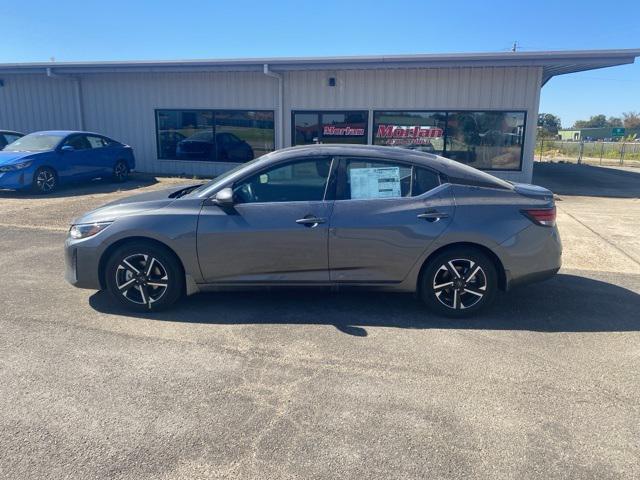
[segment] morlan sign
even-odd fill
[[[395,125],[379,124],[376,133],[376,139],[383,139],[388,141],[388,143],[402,143],[406,142],[417,143],[430,143],[429,139],[442,137],[444,134],[443,128],[433,127],[427,127],[418,125],[412,126],[401,126]]]

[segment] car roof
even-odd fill
[[[73,134],[80,134],[95,135],[104,137],[105,135],[93,132],[85,131],[63,130],[47,130],[43,131],[30,132],[32,134],[46,135],[61,136],[67,136]]]
[[[24,136],[24,134],[20,132],[16,131],[8,130],[0,130],[0,133],[5,134],[13,134],[20,135]]]
[[[512,189],[512,185],[501,179],[472,167],[461,163],[435,154],[402,148],[386,146],[342,144],[314,144],[287,148],[270,153],[264,157],[267,162],[276,161],[303,156],[348,156],[373,157],[383,160],[395,160],[412,162],[436,170],[445,175],[454,183],[475,184],[481,186]]]

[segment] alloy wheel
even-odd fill
[[[114,175],[117,180],[122,181],[126,178],[128,171],[127,165],[123,162],[118,162],[114,168]]]
[[[472,260],[460,258],[447,261],[437,269],[433,279],[433,290],[438,301],[443,305],[450,309],[457,310],[462,310],[472,307],[480,302],[484,298],[487,293],[487,277],[480,265]]]
[[[130,302],[140,305],[148,305],[151,309],[151,305],[161,299],[167,290],[169,283],[169,278],[166,267],[156,258],[150,255],[139,253],[125,257],[118,265],[115,274],[116,286],[121,295]]]
[[[55,189],[56,179],[55,174],[49,170],[45,169],[39,171],[36,176],[36,184],[38,189],[42,192],[50,192]]]

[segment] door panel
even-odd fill
[[[222,208],[214,205],[204,206],[201,212],[198,229],[198,255],[203,276],[206,282],[251,283],[299,282],[306,283],[328,283],[328,230],[333,200],[325,200],[328,178],[331,172],[332,160],[327,157],[307,158],[277,164],[251,174],[232,185],[235,203],[232,208]]]
[[[112,174],[116,159],[116,151],[114,147],[109,145],[107,141],[102,137],[89,135],[87,138],[91,146],[91,158],[88,160],[93,163],[95,167],[94,172],[98,175],[104,176]]]
[[[450,186],[442,185],[427,193],[417,197],[411,197],[352,200],[336,200],[331,218],[329,237],[329,261],[331,281],[349,283],[368,283],[399,282],[403,280],[418,259],[431,243],[442,234],[451,221],[454,213],[454,204]]]
[[[220,282],[225,283],[328,282],[328,226],[332,202],[313,202],[251,203],[237,205],[231,210],[213,206],[203,206],[198,227],[198,254],[203,276],[208,283]],[[324,223],[305,225],[295,221],[312,216],[324,219]]]
[[[98,164],[96,151],[91,146],[86,135],[77,134],[70,137],[63,143],[63,146],[71,146],[75,149],[72,151],[60,151],[60,160],[65,164],[65,171],[74,179],[83,179],[92,178],[100,175],[100,169]]]

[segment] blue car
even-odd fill
[[[41,131],[26,135],[7,145],[0,153],[0,189],[9,189],[18,190],[30,188],[39,193],[49,193],[54,191],[60,184],[98,178],[112,177],[115,181],[122,182],[126,180],[129,173],[136,167],[132,148],[100,134],[78,131]]]

